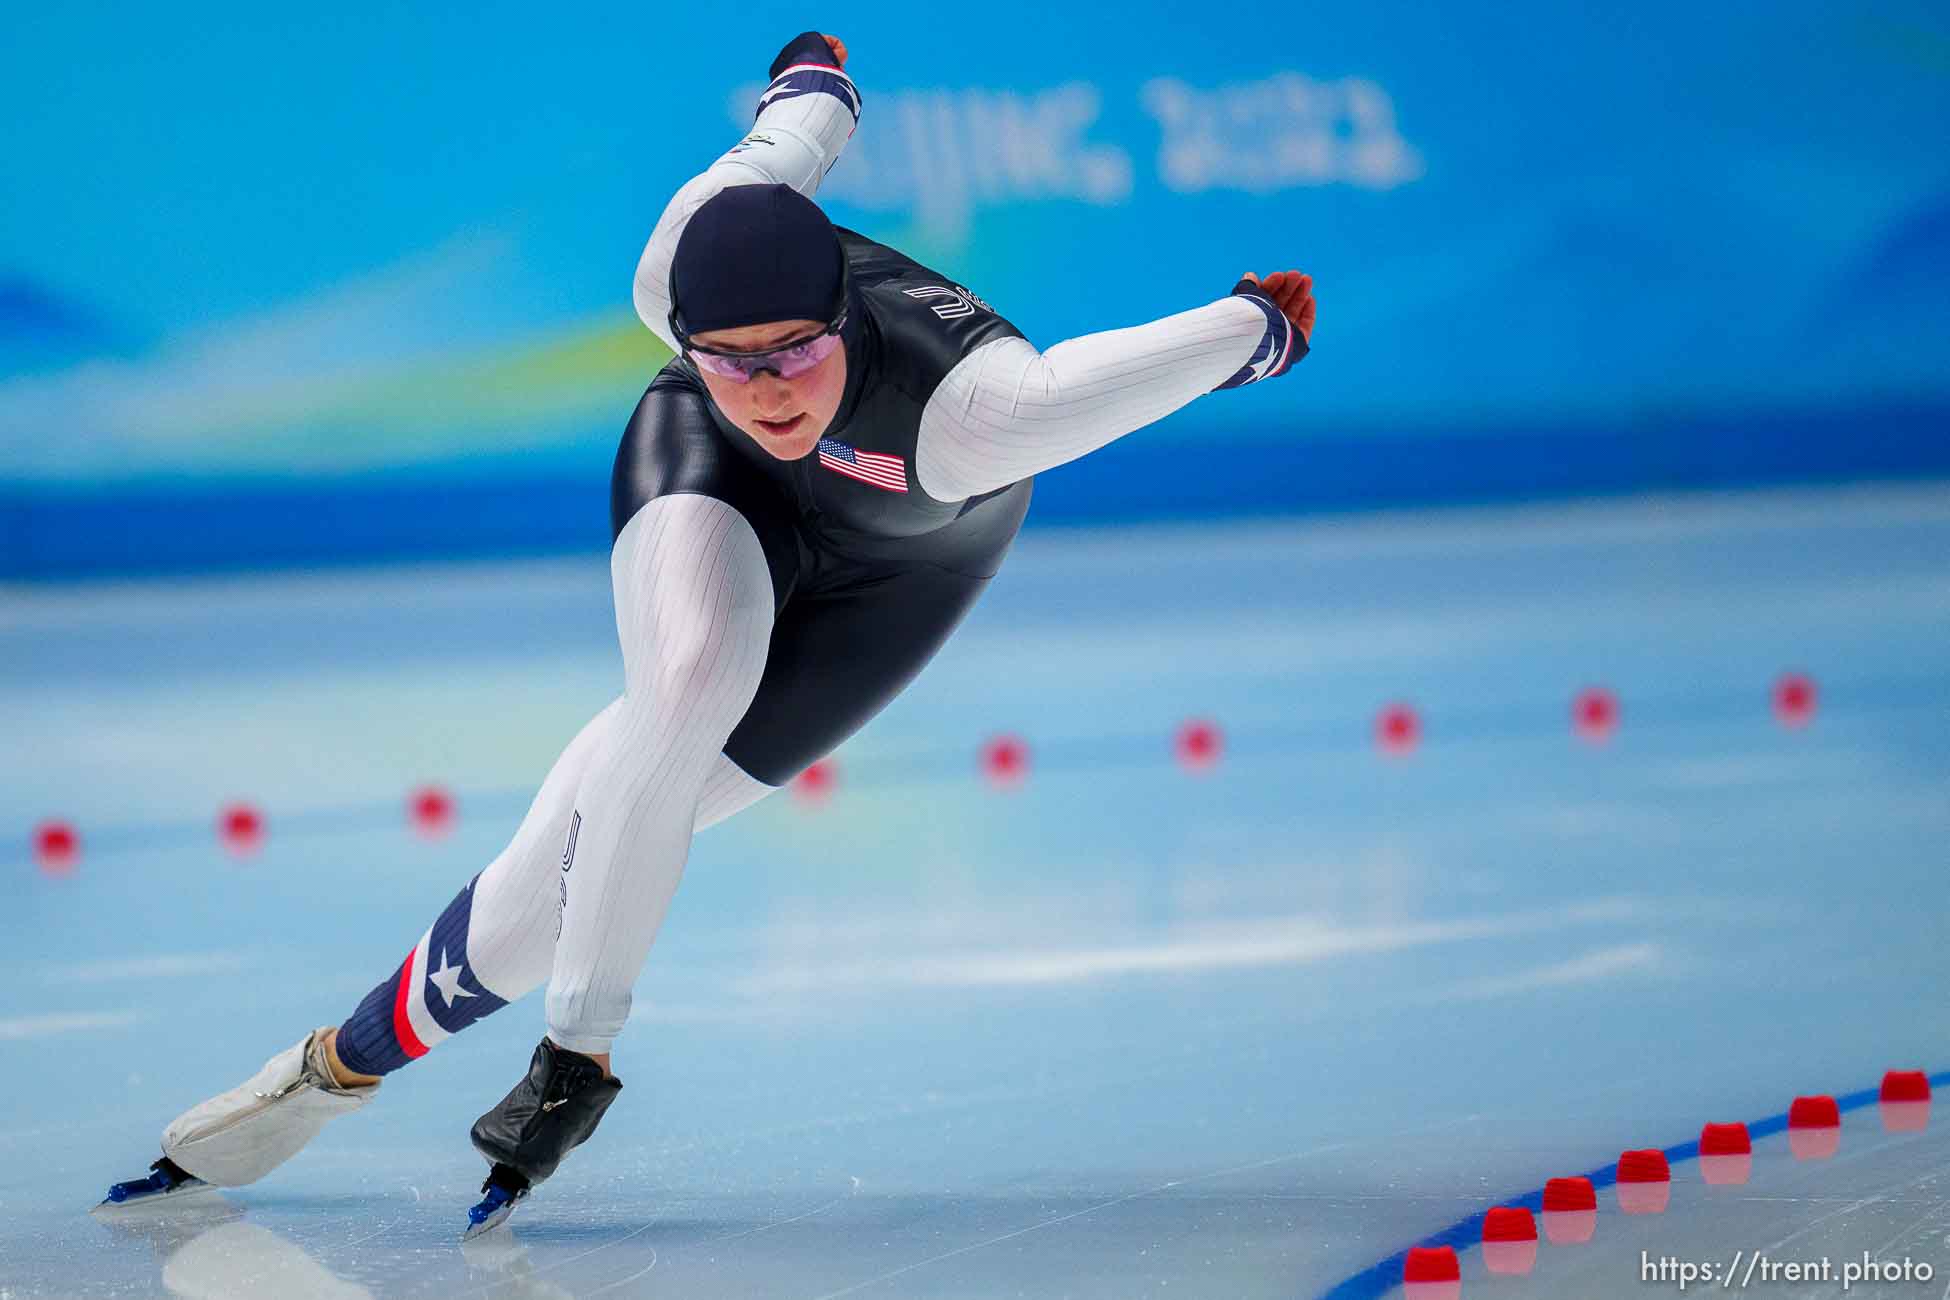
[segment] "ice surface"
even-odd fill
[[[1031,536],[936,666],[839,756],[839,787],[819,808],[782,795],[700,838],[615,1061],[628,1086],[598,1135],[496,1235],[457,1244],[483,1171],[466,1126],[514,1082],[541,1028],[531,999],[441,1046],[273,1177],[185,1212],[110,1221],[87,1213],[111,1181],[141,1174],[170,1115],[243,1077],[305,1027],[341,1018],[505,839],[556,749],[618,686],[603,564],[591,561],[0,593],[0,824],[12,826],[0,937],[0,1294],[248,1296],[1272,1296],[1380,1294],[1375,1264],[1549,1178],[1697,1136],[1702,1122],[1776,1115],[1799,1092],[1850,1093],[1895,1068],[1943,1069],[1950,1018],[1950,491],[1817,492],[1320,523]],[[1781,1135],[1760,1138],[1747,1185],[1712,1189],[1682,1160],[1664,1214],[1627,1218],[1606,1191],[1590,1245],[1542,1248],[1529,1279],[1493,1278],[1464,1250],[1465,1294],[1645,1296],[1639,1254],[1913,1255],[1950,1283],[1944,1128],[1885,1133],[1871,1108],[1849,1111],[1834,1159],[1796,1162]],[[52,814],[77,824],[83,853],[72,875],[43,876],[26,853],[27,829]],[[458,794],[456,831],[435,842],[408,833],[407,791],[436,778]],[[978,780],[977,746],[1007,730],[1030,744],[1028,783],[1001,793]],[[1572,737],[1571,697],[1589,683],[1618,692],[1620,730],[1601,747]],[[1194,714],[1221,724],[1224,757],[1203,777],[1173,765],[1171,731]],[[239,861],[216,843],[216,809],[242,797],[265,809],[264,848]],[[1373,716],[1397,698],[1419,707],[1425,737],[1406,760],[1375,752]],[[1792,667],[1820,684],[1813,724],[1788,730],[1769,713],[1770,684]]]

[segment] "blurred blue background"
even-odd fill
[[[0,1091],[0,1297],[479,1295],[1384,1295],[1407,1248],[1628,1149],[1690,1142],[1704,1120],[1763,1120],[1797,1094],[1871,1089],[1886,1068],[1942,1070],[1950,1020],[1945,842],[1950,840],[1950,17],[1941,4],[1350,5],[1255,14],[1179,5],[515,8],[241,6],[186,11],[64,4],[8,16],[0,70],[0,1074],[36,1082]],[[632,267],[667,196],[737,139],[773,53],[812,25],[848,39],[866,117],[821,197],[835,216],[965,282],[1043,344],[1208,302],[1246,270],[1299,265],[1318,278],[1316,354],[1281,382],[1216,396],[1039,481],[1029,535],[930,669],[806,782],[698,838],[620,1048],[631,1093],[486,1262],[452,1242],[482,1172],[465,1124],[503,1092],[542,1029],[538,998],[491,1018],[388,1083],[385,1099],[204,1221],[116,1227],[83,1210],[151,1159],[158,1125],[358,1002],[466,879],[496,857],[561,747],[622,688],[607,567],[609,466],[624,420],[664,355],[629,305]],[[1825,1164],[1760,1131],[1750,1193],[1720,1198],[1677,1156],[1671,1214],[1623,1219],[1608,1192],[1597,1238],[1498,1294],[1640,1295],[1639,1250],[1697,1258],[1773,1241],[1836,1257],[1918,1254],[1950,1277],[1944,1133],[1884,1133],[1862,1107]],[[984,781],[981,747],[1008,734],[1030,755],[1019,783]],[[1192,720],[1219,739],[1203,765],[1173,747]],[[1573,726],[1590,687],[1617,706],[1605,728]],[[413,822],[426,786],[451,797],[450,825]],[[1380,746],[1393,705],[1417,719],[1412,746]],[[1464,1240],[1470,1293],[1491,1279]]]
[[[867,104],[861,128],[822,196],[832,215],[969,283],[1043,345],[1209,301],[1245,270],[1298,265],[1316,275],[1321,311],[1313,358],[1286,382],[1198,403],[1159,427],[1044,481],[1031,522],[1115,521],[1949,473],[1950,169],[1950,22],[1930,3],[1639,6],[1606,15],[1529,0],[1491,7],[1402,5],[1285,9],[1270,27],[1216,23],[1191,6],[989,6],[977,12],[857,3],[840,15],[806,7],[615,9],[556,24],[512,4],[454,10],[216,4],[196,14],[74,4],[17,16],[0,53],[0,141],[10,199],[0,206],[0,575],[19,578],[603,548],[608,467],[621,426],[662,352],[631,312],[628,283],[641,244],[669,193],[734,141],[777,44],[803,26],[842,27]]]

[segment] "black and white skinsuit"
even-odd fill
[[[995,575],[1029,506],[1031,478],[1157,420],[1207,392],[1281,374],[1307,345],[1268,298],[1245,291],[1149,324],[1072,339],[1040,352],[974,294],[889,248],[842,230],[850,277],[844,400],[818,451],[793,463],[775,459],[723,417],[681,355],[654,378],[629,423],[614,468],[612,577],[626,691],[575,737],[551,770],[513,841],[420,941],[425,964],[459,965],[460,1002],[404,970],[406,1014],[424,1047],[546,982],[548,1037],[574,1052],[605,1054],[627,1020],[633,987],[684,867],[693,834],[771,793],[868,721],[923,668]],[[785,184],[810,197],[855,128],[861,99],[851,80],[804,40],[782,55],[751,134],[676,193],[656,226],[635,273],[634,299],[643,322],[671,346],[669,271],[679,236],[695,208],[729,185]]]

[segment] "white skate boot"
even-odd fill
[[[165,1129],[162,1139],[164,1158],[154,1164],[152,1177],[114,1185],[102,1207],[152,1201],[207,1185],[238,1186],[256,1181],[308,1144],[330,1118],[361,1108],[378,1089],[379,1083],[345,1089],[334,1082],[324,1053],[323,1027],[269,1060],[250,1080],[183,1113]]]
[[[329,1119],[359,1109],[378,1091],[379,1083],[346,1089],[335,1084],[324,1051],[323,1037],[330,1027],[316,1030],[298,1043],[270,1059],[252,1079],[185,1112],[168,1126],[162,1137],[163,1154],[193,1176],[216,1186],[238,1186],[256,1181],[297,1152],[315,1136]]]

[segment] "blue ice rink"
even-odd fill
[[[1686,1144],[1707,1120],[1764,1121],[1800,1093],[1854,1094],[1890,1070],[1950,1068],[1950,487],[1816,491],[1312,522],[1028,536],[971,620],[919,682],[837,756],[838,786],[823,804],[782,794],[699,838],[615,1059],[627,1087],[599,1133],[502,1231],[463,1251],[455,1240],[484,1170],[466,1127],[517,1078],[542,1027],[539,997],[484,1022],[389,1080],[378,1100],[265,1181],[169,1214],[103,1220],[86,1212],[110,1181],[141,1173],[168,1118],[353,1006],[506,839],[556,751],[621,685],[601,559],[0,592],[0,822],[8,831],[0,971],[0,1296],[1295,1296],[1384,1294],[1406,1248],[1630,1149]],[[1935,1278],[1860,1294],[1939,1296],[1950,1281],[1950,1121],[1890,1134],[1871,1103],[1849,1108],[1833,1159],[1795,1160],[1780,1133],[1758,1136],[1748,1184],[1712,1188],[1680,1157],[1664,1214],[1624,1217],[1605,1189],[1589,1244],[1543,1247],[1529,1277],[1493,1278],[1463,1241],[1463,1294],[1587,1296],[1678,1294],[1640,1279],[1640,1254],[1910,1257]],[[406,792],[431,780],[456,792],[460,819],[444,840],[408,832]],[[1028,742],[1027,782],[996,791],[977,774],[978,746],[1000,732]],[[1572,735],[1570,701],[1587,684],[1617,692],[1620,727],[1604,745]],[[1195,715],[1224,729],[1223,759],[1201,775],[1173,763],[1172,731]],[[262,850],[237,860],[215,838],[217,809],[241,798],[264,810]],[[1422,744],[1405,758],[1377,752],[1373,719],[1392,700],[1420,711]],[[31,828],[58,815],[82,837],[71,873],[36,868]],[[1819,683],[1812,722],[1783,727],[1769,691],[1791,669]],[[1837,1295],[1839,1286],[1776,1284],[1765,1295]]]

